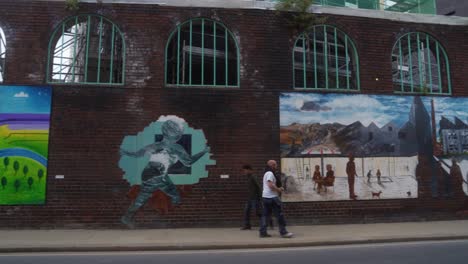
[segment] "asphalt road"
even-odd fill
[[[414,242],[404,243],[370,244],[361,245],[317,247],[240,250],[187,251],[145,252],[110,252],[70,253],[30,253],[22,254],[16,253],[0,254],[0,264],[108,264],[144,264],[156,263],[167,264],[180,264],[184,263],[197,264],[208,264],[212,263],[221,264],[247,264],[251,263],[260,264],[300,264],[304,263],[333,264],[437,264],[465,264],[468,260],[468,240],[459,240],[455,241]]]

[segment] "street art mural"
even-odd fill
[[[0,86],[0,205],[37,205],[44,204],[46,197],[46,183],[49,130],[51,102],[51,89],[47,87],[17,86]]]
[[[281,167],[283,180],[286,186],[283,198],[284,202],[309,201],[325,201],[355,199],[402,199],[418,197],[418,176],[430,177],[432,196],[453,196],[455,185],[467,192],[468,171],[467,146],[468,126],[464,120],[468,120],[468,116],[465,105],[468,101],[464,98],[404,96],[292,93],[282,93],[280,97],[280,117]]]
[[[210,150],[202,130],[196,130],[188,126],[185,120],[176,116],[161,116],[157,121],[152,123],[136,136],[125,136],[120,148],[121,158],[119,162],[120,168],[125,172],[124,177],[132,187],[129,196],[133,201],[122,217],[121,222],[133,228],[133,217],[138,210],[148,202],[162,213],[167,213],[171,204],[179,204],[183,193],[190,189],[190,185],[198,183],[201,178],[208,177],[207,165],[214,165],[215,161],[210,158]]]

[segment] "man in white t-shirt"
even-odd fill
[[[277,167],[277,163],[273,160],[269,160],[267,163],[267,168],[263,178],[263,190],[262,194],[263,210],[262,221],[261,219],[260,236],[261,238],[270,237],[272,236],[267,233],[267,221],[271,218],[272,212],[277,219],[279,226],[279,230],[281,237],[288,238],[294,237],[292,236],[294,235],[286,230],[286,224],[282,210],[282,204],[278,194],[285,190],[281,187],[277,187],[276,180],[277,182],[274,172],[276,172]]]

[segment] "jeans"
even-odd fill
[[[258,214],[259,218],[261,215],[259,214],[260,210],[260,201],[255,199],[251,200],[248,200],[245,205],[244,212],[244,227],[251,227],[250,218],[250,214],[252,209],[256,210],[254,211]]]
[[[282,203],[278,196],[273,198],[263,198],[263,213],[261,221],[260,234],[260,235],[264,235],[267,234],[267,230],[268,220],[271,219],[271,214],[273,213],[276,218],[277,218],[279,227],[279,231],[281,235],[288,233],[286,229],[286,224],[284,216],[282,210]]]

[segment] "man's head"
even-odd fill
[[[315,170],[318,171],[320,170],[320,166],[319,165],[315,165]]]
[[[277,168],[277,164],[275,160],[270,160],[267,162],[267,166],[273,170],[276,170]]]
[[[183,132],[183,128],[181,127],[175,122],[171,120],[166,120],[162,125],[162,133],[164,137],[165,138],[170,140],[174,142],[177,142],[182,136]]]
[[[331,164],[327,164],[326,167],[327,171],[331,171],[332,169],[332,165]]]
[[[242,167],[243,173],[247,175],[247,174],[251,174],[253,170],[251,166],[247,164]]]

